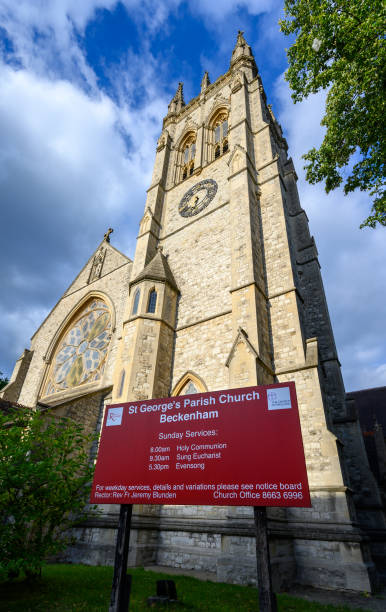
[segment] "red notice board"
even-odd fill
[[[290,382],[273,385],[236,389],[110,405],[106,407],[91,496],[91,503],[142,504],[232,505],[311,507],[295,388],[295,384]]]

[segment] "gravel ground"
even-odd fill
[[[344,605],[353,610],[360,609],[372,612],[386,612],[386,590],[376,595],[371,596],[350,592],[335,591],[316,589],[309,587],[302,587],[298,586],[286,592],[289,594],[310,601],[315,601],[323,604],[340,605]],[[169,574],[191,576],[203,580],[217,581],[215,575],[211,573],[199,571],[174,568],[163,566],[146,566],[145,570]]]

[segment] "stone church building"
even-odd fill
[[[211,84],[206,72],[198,95],[185,105],[181,83],[168,107],[156,149],[155,161],[133,261],[113,247],[109,232],[34,335],[30,346],[17,361],[10,383],[2,393],[4,399],[33,407],[40,403],[81,421],[92,430],[100,428],[105,404],[295,380],[312,502],[312,509],[274,508],[268,510],[274,585],[277,590],[294,582],[319,587],[372,591],[385,558],[386,523],[378,487],[370,471],[353,402],[347,402],[325,297],[315,241],[309,232],[307,215],[299,202],[296,173],[282,131],[269,104],[251,49],[240,31],[227,72]],[[130,565],[156,564],[209,571],[221,581],[255,583],[256,567],[253,514],[251,507],[135,505],[129,560]],[[67,553],[71,560],[95,564],[113,563],[118,507],[105,505],[99,517],[78,530],[78,543]]]

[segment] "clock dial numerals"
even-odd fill
[[[208,206],[215,196],[218,188],[216,181],[211,179],[207,179],[199,182],[186,192],[179,204],[178,210],[182,217],[190,217],[199,214],[202,210]]]

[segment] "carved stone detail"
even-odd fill
[[[144,233],[149,230],[151,226],[151,222],[153,218],[153,214],[149,206],[148,205],[142,218],[140,222],[140,235]]]
[[[168,107],[168,115],[172,114],[177,113],[185,106],[185,103],[183,93],[183,83],[180,82],[177,89],[176,93],[172,99]]]
[[[94,256],[88,281],[90,283],[100,278],[102,273],[103,266],[106,253],[106,249],[101,246],[95,256]],[[107,239],[106,237],[106,241],[108,241]]]
[[[232,94],[236,93],[238,91],[242,88],[243,85],[242,78],[240,74],[241,73],[237,73],[233,79],[231,83],[231,90]]]
[[[156,147],[157,152],[161,151],[166,145],[166,138],[165,134],[161,134],[160,138],[158,140],[157,145],[157,149]]]
[[[256,359],[259,357],[258,353],[253,346],[249,340],[247,332],[239,326],[236,337],[232,346],[225,365],[229,367],[232,360],[235,354],[236,347],[240,343],[244,343],[249,353]]]
[[[207,89],[210,84],[210,80],[208,72],[206,71],[204,74],[201,84],[201,93],[202,93]]]

